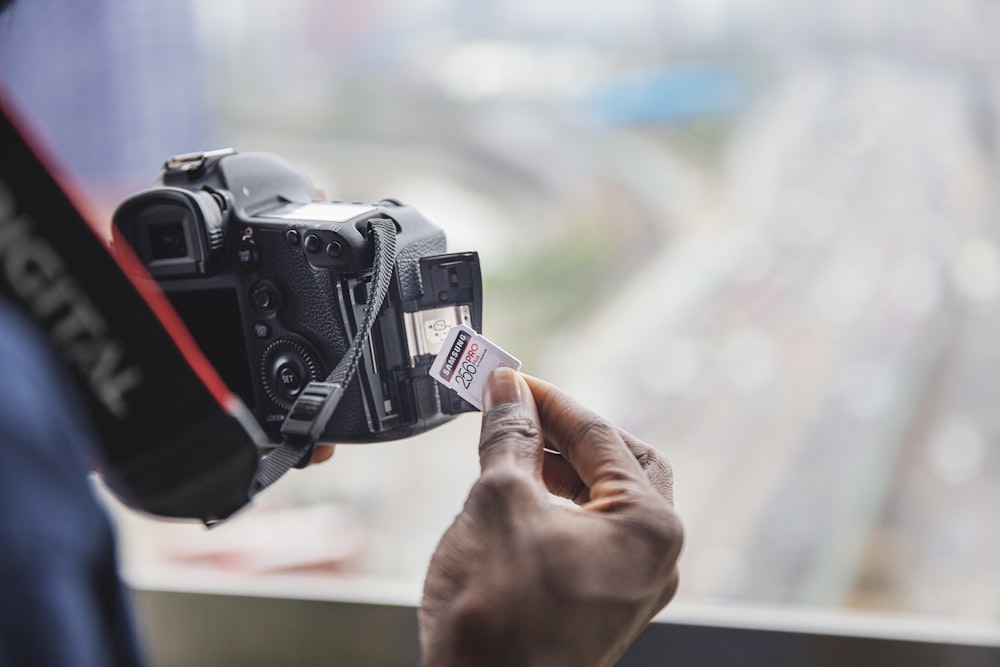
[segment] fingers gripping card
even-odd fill
[[[507,367],[517,370],[522,366],[520,361],[466,325],[457,325],[450,330],[440,351],[431,366],[430,374],[434,379],[457,392],[460,396],[478,409],[482,410],[482,390],[486,378],[494,368]]]

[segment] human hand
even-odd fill
[[[500,368],[490,375],[484,389],[484,413],[480,445],[481,477],[473,487],[464,508],[440,542],[429,566],[419,618],[424,665],[608,665],[614,662],[677,590],[677,562],[682,542],[682,526],[672,507],[672,474],[668,463],[652,448],[585,409],[553,385]],[[548,492],[571,499],[577,507],[554,504]]]
[[[335,445],[329,444],[317,444],[314,448],[313,452],[310,458],[310,465],[320,463],[328,460],[333,457],[335,450]]]

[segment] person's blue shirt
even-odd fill
[[[5,300],[0,299],[0,666],[76,666],[139,665],[140,660],[124,590],[118,576],[113,535],[109,521],[94,496],[88,475],[97,453],[89,423],[70,378],[40,332]]]

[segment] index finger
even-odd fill
[[[583,406],[554,386],[531,376],[522,375],[534,397],[545,440],[562,454],[589,488],[591,501],[619,495],[626,485],[641,486],[646,483],[644,472],[617,427]]]
[[[620,429],[621,435],[654,489],[673,507],[673,471],[670,463],[658,453],[656,449],[627,432]]]

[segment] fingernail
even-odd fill
[[[483,400],[484,412],[489,412],[496,406],[520,403],[520,384],[517,374],[513,369],[502,367],[493,370],[488,377],[484,385]]]

